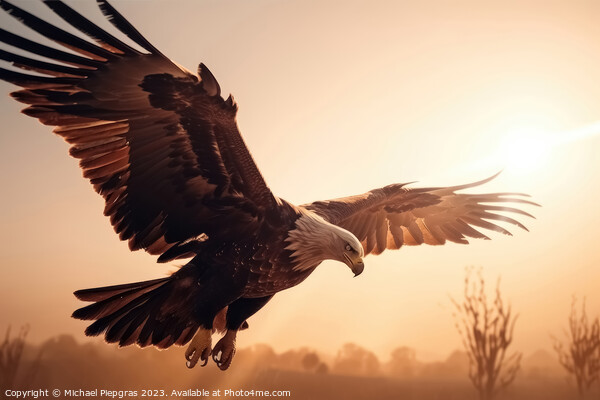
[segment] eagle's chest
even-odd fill
[[[278,292],[292,287],[297,285],[306,279],[314,270],[314,268],[301,271],[293,270],[290,265],[271,264],[270,265],[263,264],[257,265],[250,268],[246,287],[244,297],[262,297],[272,295]]]
[[[293,252],[285,247],[289,246],[286,241],[289,232],[294,226],[294,219],[290,218],[286,223],[275,228],[266,225],[255,236],[239,242],[224,243],[209,252],[214,261],[213,265],[217,264],[220,271],[226,270],[230,281],[230,285],[241,292],[241,296],[255,298],[269,296],[299,284],[312,273],[321,260],[315,262],[303,269],[294,268],[297,264],[292,257]]]
[[[292,287],[300,283],[308,277],[313,271],[315,267],[300,271],[292,269],[294,264],[289,257],[289,252],[281,248],[253,244],[252,246],[242,246],[232,251],[233,259],[231,260],[234,273],[234,280],[238,283],[243,282],[244,290],[243,297],[262,297],[272,295],[278,292]]]

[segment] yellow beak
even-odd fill
[[[364,268],[364,263],[361,257],[357,255],[354,257],[351,256],[346,253],[344,253],[345,262],[349,267],[354,274],[355,277],[359,275],[363,272]]]

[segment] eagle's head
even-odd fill
[[[329,259],[345,263],[357,277],[364,271],[364,250],[359,240],[349,231],[326,221],[315,213],[306,209],[296,221],[294,229],[290,231],[286,240],[287,244],[286,249],[292,251],[292,257],[296,263],[294,270],[306,270],[315,267],[323,261]]]
[[[337,258],[333,258],[344,263],[349,266],[353,273],[357,276],[363,272],[364,268],[364,264],[363,260],[364,256],[364,250],[361,244],[356,237],[350,232],[342,228],[335,226],[338,230],[337,234],[336,247],[339,247],[341,242],[343,245],[343,251],[339,253],[336,248],[336,254],[341,254],[343,259]]]

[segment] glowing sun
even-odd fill
[[[543,166],[547,160],[550,151],[554,141],[554,135],[539,129],[527,127],[520,127],[512,130],[507,134],[498,151],[497,156],[498,161],[507,169],[524,172],[528,172]]]

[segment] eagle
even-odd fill
[[[80,33],[74,35],[5,0],[0,0],[0,7],[18,21],[59,45],[51,47],[0,28],[0,41],[22,51],[17,53],[0,49],[0,58],[12,65],[0,69],[0,79],[21,87],[10,96],[28,106],[21,112],[55,128],[54,132],[70,144],[70,155],[78,159],[84,176],[105,200],[104,212],[122,241],[127,241],[131,251],[143,249],[163,263],[185,258],[189,261],[166,278],[75,291],[76,298],[91,303],[74,311],[73,318],[92,321],[84,333],[89,336],[104,335],[105,342],[162,348],[189,344],[185,353],[187,367],[206,365],[210,358],[224,371],[232,364],[237,332],[248,327],[247,320],[279,292],[302,283],[325,259],[344,263],[356,277],[364,271],[364,256],[408,245],[442,245],[447,241],[466,244],[469,238],[489,239],[479,228],[511,235],[499,222],[512,224],[526,230],[523,224],[507,215],[531,216],[516,205],[537,205],[520,193],[467,194],[458,192],[486,183],[496,176],[473,183],[448,187],[413,188],[405,184],[393,184],[358,195],[300,205],[293,204],[272,193],[247,148],[236,123],[237,105],[232,96],[222,97],[218,81],[203,63],[196,74],[169,59],[150,43],[106,0],[96,0],[102,13],[124,36],[120,40],[61,1],[44,1],[46,6]],[[223,335],[213,348],[212,335],[218,333]]]

